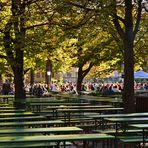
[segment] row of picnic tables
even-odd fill
[[[46,117],[45,116],[37,115],[35,113],[27,111],[21,110],[15,110],[15,108],[5,105],[7,106],[3,105],[0,107],[2,108],[0,112],[0,122],[3,124],[0,124],[1,129],[0,132],[1,137],[0,142],[1,147],[17,147],[19,141],[20,147],[26,146],[27,148],[29,143],[29,147],[35,145],[30,145],[31,143],[36,144],[48,142],[56,142],[56,146],[59,147],[62,141],[64,143],[61,145],[67,146],[66,142],[69,141],[69,142],[76,141],[83,141],[83,147],[86,147],[86,142],[91,141],[111,139],[115,138],[114,137],[114,136],[103,134],[94,133],[90,134],[82,133],[83,129],[80,128],[75,126],[65,126],[65,122],[61,120],[50,120]],[[77,106],[71,106],[69,107],[77,108]],[[12,127],[8,130],[7,127]],[[38,127],[39,128],[34,128],[34,127]],[[11,135],[12,136],[7,136],[7,135]],[[26,134],[28,135],[23,135]],[[44,134],[46,135],[41,135]]]
[[[110,139],[116,139],[115,142],[115,147],[117,147],[117,141],[118,137],[119,127],[126,132],[126,128],[129,127],[140,129],[140,134],[142,134],[142,138],[141,141],[144,145],[146,143],[147,133],[147,129],[148,113],[140,113],[126,114],[122,114],[123,107],[114,107],[113,104],[107,104],[103,103],[103,105],[99,102],[105,102],[103,101],[98,101],[106,98],[96,99],[98,98],[91,99],[93,98],[84,100],[84,97],[80,102],[77,100],[75,101],[73,97],[73,101],[70,100],[66,101],[62,97],[60,101],[60,99],[56,100],[57,99],[49,100],[48,98],[48,102],[45,98],[45,100],[38,99],[40,100],[34,99],[30,99],[28,104],[36,107],[36,103],[39,104],[40,108],[41,109],[36,112],[42,112],[41,107],[42,106],[44,106],[44,108],[47,112],[48,113],[48,111],[53,110],[50,112],[56,116],[56,117],[54,121],[60,122],[62,123],[58,124],[59,127],[67,125],[69,126],[70,124],[66,124],[64,123],[68,120],[69,123],[71,122],[73,118],[73,114],[78,113],[83,117],[87,117],[89,119],[94,120],[95,125],[94,123],[95,129],[102,127],[101,128],[105,131],[105,124],[109,122],[114,124],[115,132],[114,136],[109,134],[102,135],[103,132],[99,133],[100,134],[96,133],[91,135],[92,141],[93,137],[95,141],[98,138],[102,136],[101,135],[105,137],[111,136]],[[24,125],[28,123],[30,126],[39,122],[33,121],[32,121],[33,119],[33,118],[28,120],[31,120],[23,122]],[[47,115],[48,116],[39,116],[44,118],[40,119],[39,123],[43,123],[45,119],[49,122],[48,114]],[[9,120],[5,120],[6,126],[9,126],[14,120],[15,119],[11,119]],[[90,135],[85,134],[86,137],[82,137],[85,136],[81,134],[81,138],[85,139],[87,142],[90,138]],[[69,137],[69,141],[76,139],[75,135],[77,136],[77,134],[73,134],[72,133],[73,136],[66,136],[68,137]],[[13,110],[12,112],[9,112],[9,116],[11,113],[12,117],[3,116],[0,116],[0,118],[10,118],[14,118],[13,114]],[[22,112],[15,112],[16,116],[15,118],[19,118],[21,117],[18,115]],[[91,100],[98,100],[94,103],[98,103],[94,105],[91,104]],[[60,118],[59,117],[62,113],[64,117],[64,120],[59,120]],[[124,138],[120,138],[120,141],[124,142]],[[24,116],[20,118],[23,118],[30,117],[22,115]],[[115,100],[115,102],[119,100],[116,99],[112,99],[112,101]],[[124,128],[120,125],[127,125]],[[33,117],[37,116],[36,114],[34,115],[30,115]],[[66,141],[66,137],[65,135],[65,140],[63,137],[63,141]],[[43,129],[38,129],[38,132],[42,130]],[[55,137],[58,137],[54,135],[53,136],[55,141]],[[12,127],[15,126],[15,124],[12,124]],[[4,110],[4,108],[6,106],[2,106]],[[74,103],[79,103],[77,105]],[[11,121],[11,123],[6,122]],[[34,122],[34,123],[31,124],[31,122]],[[141,124],[141,123],[145,123],[146,124]],[[31,104],[35,103],[35,105]],[[48,126],[45,127],[49,127],[49,124]],[[115,113],[113,114],[110,113]],[[101,126],[100,125],[101,122]]]
[[[100,115],[96,114],[92,115],[88,115],[89,118],[93,118],[95,121],[95,126],[98,127],[97,124],[97,122],[98,120],[100,124],[101,122],[101,126],[100,126],[102,130],[97,130],[97,129],[94,131],[98,132],[112,134],[115,136],[116,143],[115,148],[119,148],[118,147],[117,141],[119,140],[125,143],[138,143],[142,142],[143,143],[143,147],[148,141],[147,137],[148,131],[148,112],[143,112],[145,113],[138,113],[120,114],[106,114]],[[113,127],[115,128],[107,129],[105,127],[107,123],[111,123],[115,126]],[[130,131],[135,133],[133,134],[135,137],[131,136],[133,137],[128,136]],[[127,136],[118,136],[122,133],[120,132],[125,133],[123,134]],[[137,135],[137,133],[141,133],[138,135],[143,135],[139,138]],[[114,129],[116,130],[113,130]]]

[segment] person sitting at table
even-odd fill
[[[121,92],[121,89],[120,91],[117,85],[113,85],[112,88],[113,91],[116,92]]]
[[[36,96],[39,97],[43,96],[43,89],[41,85],[39,84],[36,89]]]
[[[103,91],[102,89],[102,94],[105,95],[110,95],[114,94],[114,90],[113,92],[112,87],[104,86]]]

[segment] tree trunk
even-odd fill
[[[34,70],[32,68],[30,71],[30,85],[32,86],[34,83],[35,78],[34,75]]]
[[[52,71],[52,62],[49,58],[46,62],[46,69],[45,80],[47,85],[49,86],[50,82],[51,84]]]
[[[26,21],[25,14],[25,8],[26,6],[23,2],[22,5],[20,0],[12,0],[12,10],[11,8],[12,14],[12,28],[14,32],[14,37],[15,42],[13,42],[14,47],[13,45],[14,53],[16,54],[13,54],[14,62],[14,64],[11,64],[12,70],[13,68],[14,75],[15,93],[15,100],[14,104],[16,108],[21,109],[25,109],[25,105],[26,97],[24,86],[24,56],[25,38],[25,31],[26,33],[25,26],[25,19]]]
[[[124,46],[124,75],[125,73],[124,82],[123,100],[124,106],[124,111],[127,113],[131,112],[135,112],[135,107],[134,90],[134,56],[133,45],[134,41],[133,30],[133,26],[132,9],[133,9],[132,0],[125,0],[125,32],[123,40]]]
[[[76,88],[79,93],[81,90],[81,88],[84,76],[83,78],[83,73],[80,69],[78,72],[77,83],[77,88]]]
[[[124,57],[124,64],[125,62],[124,68],[124,72],[125,76],[124,79],[124,83],[123,98],[124,110],[126,113],[133,112],[135,112],[135,107],[134,90],[134,64],[133,47],[133,43],[128,41],[127,38],[124,43],[125,48]]]
[[[14,104],[16,108],[21,109],[25,109],[25,104],[26,96],[24,86],[24,71],[23,64],[24,66],[23,59],[23,51],[18,49],[17,51],[16,58],[16,63],[17,63],[15,67],[13,67],[14,72],[14,76],[15,92],[15,100]]]
[[[90,63],[87,69],[83,70],[83,66],[86,64],[83,65],[83,63],[80,67],[79,65],[77,80],[77,88],[76,88],[78,92],[81,91],[81,88],[83,80],[85,77],[89,72],[93,66],[93,63]]]
[[[2,79],[2,74],[0,74],[0,85],[1,87],[3,82]]]
[[[126,113],[135,112],[135,107],[134,88],[134,48],[133,50],[135,36],[138,31],[138,29],[141,17],[141,11],[142,9],[141,4],[142,0],[138,1],[138,10],[135,27],[134,28],[133,21],[133,1],[131,0],[124,0],[125,4],[125,16],[123,20],[119,15],[118,17],[117,8],[117,2],[114,1],[114,15],[113,22],[120,36],[123,41],[123,46],[124,56],[123,54],[124,60],[124,81],[123,98],[124,110]],[[120,23],[120,22],[121,20],[124,26],[123,28]]]

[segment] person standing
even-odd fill
[[[11,90],[10,84],[8,80],[7,80],[3,83],[2,88],[2,94],[4,95],[8,95]]]

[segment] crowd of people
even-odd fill
[[[55,83],[57,82],[53,82],[49,85],[42,83],[36,83],[32,85],[29,84],[25,85],[26,92],[27,92],[31,95],[36,95],[34,96],[40,97],[45,95],[49,93],[50,92],[64,92],[73,94],[77,94],[78,93],[76,87],[76,83],[69,82],[60,84]],[[86,82],[82,84],[81,91],[95,92],[99,92],[103,94],[108,94],[121,93],[123,89],[123,83],[94,83]],[[10,84],[8,80],[4,80],[6,81],[2,84],[1,90],[1,94],[6,95],[10,94],[14,94],[14,86],[11,84]],[[148,83],[135,83],[135,90],[148,90]]]
[[[76,94],[78,93],[76,87],[76,83],[69,82],[61,84],[59,84],[59,85],[54,82],[52,84],[48,86],[49,85],[41,84],[35,84],[31,86],[30,85],[28,90],[30,93],[31,94],[39,96],[44,96],[42,95],[46,94],[51,91],[52,92],[64,92],[72,94]],[[123,83],[83,83],[81,89],[81,91],[94,92],[99,92],[103,94],[108,94],[121,93],[123,90]],[[148,90],[148,83],[135,83],[135,90]]]

